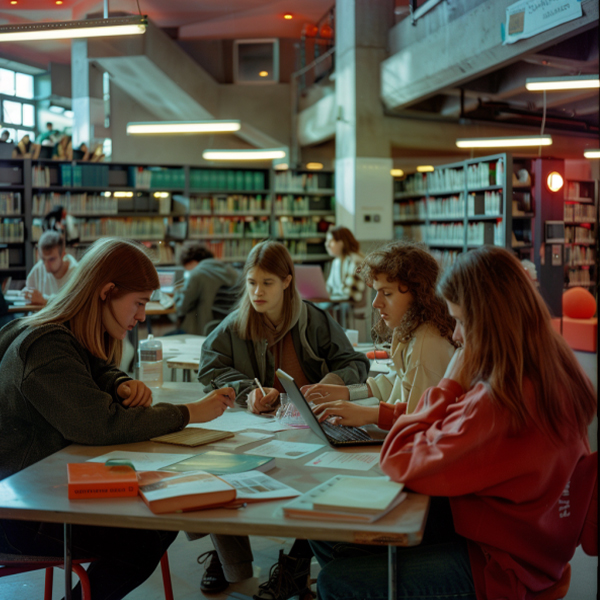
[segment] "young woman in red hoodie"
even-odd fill
[[[586,430],[596,411],[596,396],[592,385],[561,336],[552,329],[549,312],[518,260],[503,248],[485,247],[462,255],[442,278],[439,288],[456,323],[453,339],[464,347],[453,357],[443,381],[425,392],[413,414],[400,416],[394,410],[380,411],[380,425],[391,427],[381,452],[381,470],[414,491],[434,496],[422,545],[398,550],[397,568],[398,598],[438,598],[531,600],[558,581],[577,546],[593,490],[598,457],[590,454]],[[387,599],[387,555],[375,548],[311,542],[323,567],[317,583],[321,600]],[[448,499],[452,518],[440,519],[439,504]]]

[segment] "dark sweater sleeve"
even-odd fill
[[[123,383],[132,379],[132,378],[115,366],[111,365],[100,359],[93,357],[90,360],[91,376],[99,388],[110,394],[115,401],[122,403],[123,399],[117,394],[118,387]]]
[[[88,445],[106,445],[137,442],[182,429],[188,420],[187,409],[166,403],[161,403],[151,407],[125,408],[113,399],[113,389],[102,389],[93,376],[87,362],[76,346],[77,342],[67,332],[54,335],[50,352],[48,345],[38,340],[28,348],[26,364],[37,365],[32,369],[25,368],[21,388],[22,393],[37,411],[68,441]],[[100,376],[99,381],[114,386],[114,378]]]

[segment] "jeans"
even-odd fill
[[[72,554],[75,559],[95,558],[87,570],[91,588],[91,595],[94,600],[121,600],[141,584],[154,572],[166,550],[177,536],[177,532],[172,532],[77,525],[72,525]],[[62,524],[6,520],[1,519],[0,524],[0,552],[28,556],[46,556],[62,558],[64,554],[63,537],[64,528]],[[72,600],[81,600],[81,590],[79,582],[73,590]]]
[[[397,549],[397,588],[396,599],[443,600],[449,599],[476,600],[466,540],[454,532],[447,499],[432,498],[432,504],[422,543],[418,546]],[[322,568],[318,578],[318,594],[320,600],[388,600],[388,551],[387,547],[343,543],[310,541],[311,547]]]

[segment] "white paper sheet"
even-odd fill
[[[207,423],[195,424],[191,423],[187,426],[195,427],[207,428],[220,431],[237,432],[253,429],[274,432],[285,430],[287,427],[282,425],[274,419],[267,418],[252,414],[247,411],[246,410],[226,410],[222,416]]]
[[[213,447],[220,450],[231,450],[262,440],[267,439],[272,437],[272,434],[268,433],[252,432],[248,431],[243,433],[236,433],[234,437],[218,441],[210,444]]]
[[[305,466],[310,466],[349,470],[353,470],[364,471],[368,470],[373,466],[379,463],[379,453],[356,453],[326,452],[308,462]]]
[[[259,471],[254,470],[241,473],[222,475],[220,477],[231,485],[236,488],[237,498],[248,502],[274,499],[291,498],[300,496],[300,492],[273,478]]]
[[[111,459],[116,460],[116,459],[129,461],[133,464],[136,471],[149,471],[158,470],[166,466],[192,457],[195,454],[165,453],[147,453],[127,451],[113,451],[108,453],[88,460],[88,462],[105,462]]]
[[[244,452],[246,454],[251,454],[255,455],[280,458],[295,459],[304,457],[314,452],[323,447],[322,444],[303,443],[295,442],[289,442],[277,440],[273,440],[255,448],[250,449]]]

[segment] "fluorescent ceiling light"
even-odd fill
[[[422,165],[421,166],[417,166],[417,171],[422,173],[425,172],[432,172],[435,170],[433,165]]]
[[[552,137],[549,135],[532,135],[530,136],[520,136],[489,138],[465,138],[456,140],[456,146],[460,148],[500,148],[509,147],[548,146],[552,144]]]
[[[231,160],[246,160],[250,161],[255,160],[271,160],[285,157],[286,155],[285,151],[277,149],[250,149],[246,150],[205,150],[202,155],[205,160],[222,160],[226,161]]]
[[[133,197],[133,192],[127,191],[118,191],[114,192],[114,197],[117,198],[129,198]]]
[[[25,41],[34,41],[56,39],[83,38],[142,34],[146,31],[147,20],[146,16],[136,16],[132,17],[111,17],[103,19],[92,19],[77,21],[34,23],[0,26],[0,42]]]
[[[600,149],[592,149],[584,151],[584,157],[590,159],[600,159]]]
[[[396,169],[391,169],[390,173],[392,177],[402,177],[404,176],[404,172],[402,169],[394,168]]]
[[[324,165],[322,163],[316,162],[310,162],[306,164],[306,168],[310,170],[319,170],[323,169]]]
[[[274,164],[274,169],[277,170],[288,170],[289,168],[289,164],[285,162],[281,162],[281,163]]]
[[[592,89],[600,87],[600,79],[598,75],[580,75],[576,76],[551,77],[547,78],[526,78],[526,89],[530,91],[551,91],[562,90],[585,89]]]
[[[239,131],[241,127],[240,120],[208,120],[204,121],[148,122],[129,122],[126,129],[128,135],[157,134],[184,134],[207,133],[226,133]]]

